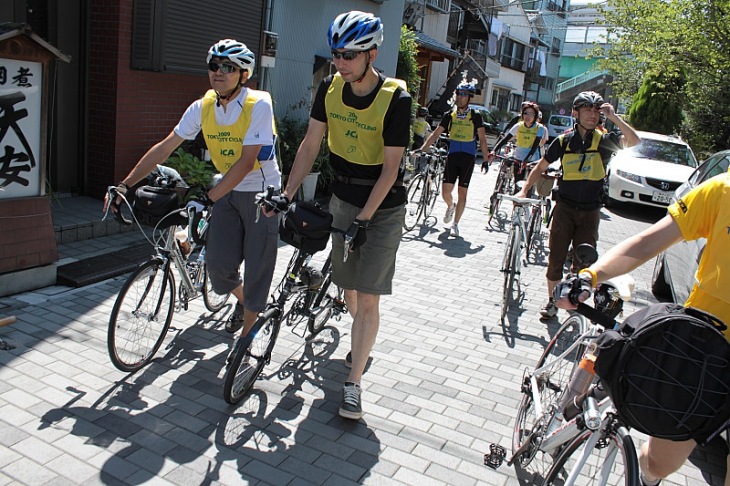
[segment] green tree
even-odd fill
[[[679,103],[677,104],[675,87],[679,82],[662,82],[661,76],[647,76],[634,98],[628,113],[629,120],[633,127],[640,130],[651,131],[668,135],[679,133],[682,123],[683,113]]]
[[[714,151],[730,147],[730,104],[723,102],[730,90],[730,27],[727,20],[730,9],[730,0],[609,0],[606,8],[602,9],[611,43],[607,51],[595,52],[602,57],[597,67],[606,69],[614,75],[613,91],[620,96],[630,98],[637,92],[644,79],[655,80],[660,92],[685,112],[682,133],[696,151]]]
[[[403,25],[401,28],[400,44],[396,70],[396,77],[405,81],[407,85],[409,93],[413,96],[414,102],[418,99],[418,95],[420,88],[421,78],[419,74],[419,67],[417,63],[417,54],[418,50],[415,33]]]

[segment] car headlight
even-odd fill
[[[638,175],[626,172],[621,170],[617,170],[616,172],[618,176],[630,181],[638,183],[641,183],[641,177]]]

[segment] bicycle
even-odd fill
[[[498,212],[501,200],[498,196],[501,194],[513,194],[516,189],[516,185],[515,170],[521,165],[525,164],[509,156],[505,156],[495,155],[496,158],[501,160],[494,191],[490,199],[488,222],[491,223],[492,219]]]
[[[212,313],[218,312],[226,303],[231,294],[217,294],[210,285],[205,257],[205,241],[212,211],[208,208],[200,212],[191,207],[173,211],[162,217],[154,226],[151,239],[147,237],[133,211],[131,217],[145,237],[154,246],[155,254],[136,268],[123,285],[113,306],[108,325],[107,346],[110,359],[116,368],[125,372],[135,372],[150,362],[160,347],[170,326],[174,312],[188,309],[189,302],[201,296],[207,309]],[[126,197],[117,191],[115,187],[108,187],[109,201],[121,200],[114,214],[115,219],[126,225],[131,225],[132,221],[125,218],[121,212],[120,204],[133,209]],[[180,226],[187,226],[187,232],[184,238],[180,238]],[[177,288],[173,268],[176,270],[180,283]]]
[[[425,163],[417,159],[419,163],[416,174],[410,180],[406,190],[407,199],[406,204],[406,212],[403,225],[406,231],[412,230],[421,218],[425,221],[430,217],[439,194],[444,170],[446,153],[441,149],[431,148],[430,152],[419,157],[419,159],[425,159]]]
[[[334,316],[337,320],[348,311],[343,296],[343,290],[332,283],[331,268],[331,249],[320,271],[310,265],[313,254],[303,249],[295,247],[284,275],[265,310],[261,312],[253,326],[244,337],[238,337],[228,358],[224,380],[224,398],[227,403],[234,404],[238,402],[245,396],[270,360],[282,323],[292,328],[306,320],[309,333],[308,340],[320,333],[329,319]],[[264,204],[273,209],[274,205],[271,201],[273,186],[256,196],[257,212]],[[293,298],[293,302],[287,311],[286,305]],[[333,227],[327,231],[340,232]],[[346,241],[345,256],[349,252]],[[287,211],[281,211],[286,215]]]
[[[591,369],[596,355],[595,340],[604,329],[618,327],[615,317],[622,311],[623,302],[630,299],[633,279],[623,276],[599,285],[594,296],[595,308],[582,303],[564,322],[545,350],[532,371],[524,374],[521,389],[523,396],[518,410],[513,437],[513,454],[507,465],[515,464],[524,469],[532,465],[535,483],[542,479],[544,485],[573,485],[580,478],[580,484],[589,484],[588,480],[597,480],[597,485],[620,484],[638,486],[639,470],[635,447],[626,427]]]
[[[507,311],[513,298],[515,278],[521,271],[522,261],[521,254],[522,250],[526,245],[527,223],[525,218],[526,214],[525,206],[530,205],[536,205],[541,202],[536,199],[526,198],[524,199],[504,194],[497,194],[497,200],[505,199],[513,202],[514,206],[512,214],[512,219],[509,232],[507,237],[501,269],[504,274],[503,291],[501,305],[501,319],[503,322]]]
[[[535,257],[537,257],[537,251],[535,246],[535,242],[542,239],[542,225],[548,226],[552,215],[552,203],[550,197],[551,192],[554,181],[557,177],[557,172],[550,168],[540,175],[540,179],[536,185],[541,187],[534,187],[533,190],[541,203],[533,206],[532,207],[529,222],[529,229],[527,235],[527,245],[526,254],[529,258],[530,253],[535,249]]]

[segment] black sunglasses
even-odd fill
[[[216,72],[220,69],[222,73],[227,74],[232,73],[236,71],[236,66],[232,64],[228,63],[219,63],[211,60],[208,64],[208,69],[212,72]]]
[[[587,103],[581,103],[574,106],[575,109],[578,109],[586,107],[592,107],[596,109],[596,110],[600,110],[603,104],[604,103],[597,103],[593,104]]]
[[[355,59],[358,55],[365,51],[349,51],[339,52],[333,49],[331,52],[334,59],[338,59],[342,58],[346,61],[351,61]]]

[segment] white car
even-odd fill
[[[670,204],[675,190],[686,181],[698,165],[697,159],[687,143],[678,138],[650,132],[636,131],[642,140],[637,146],[618,151],[608,164],[606,181],[610,202],[618,201],[665,207]]]

